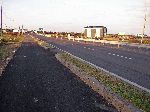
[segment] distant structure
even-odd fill
[[[119,32],[118,34],[119,36],[123,36],[127,33],[123,32]]]
[[[88,27],[84,27],[84,33],[85,37],[90,38],[99,38],[104,37],[107,33],[107,28],[103,26],[86,26]]]
[[[44,28],[39,28],[38,33],[44,33]]]

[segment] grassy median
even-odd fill
[[[150,108],[150,94],[143,91],[141,91],[126,83],[120,80],[113,76],[111,76],[101,71],[96,69],[89,65],[75,58],[70,55],[65,53],[61,53],[60,56],[61,58],[70,63],[80,68],[83,72],[88,73],[86,74],[94,77],[98,80],[98,81],[102,83],[106,86],[110,88],[111,88],[111,90],[119,95],[140,109],[144,110],[145,112],[149,112]]]

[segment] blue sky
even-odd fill
[[[107,27],[108,28],[108,32],[111,33],[125,32],[128,34],[136,34],[141,32],[142,30],[144,19],[144,14],[146,11],[146,7],[147,9],[147,18],[146,33],[150,35],[150,22],[150,0],[3,0],[4,20],[3,18],[4,24],[4,26],[16,27],[17,28],[18,26],[23,24],[26,28],[33,29],[38,29],[39,27],[43,27],[47,30],[50,31],[68,31],[81,32],[83,31],[83,27],[89,25],[103,25]]]

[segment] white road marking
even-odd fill
[[[90,49],[89,47],[88,49]]]
[[[85,46],[84,48],[86,48]]]
[[[121,55],[121,56],[117,54],[107,53],[110,55],[116,56],[115,55],[118,57],[120,56],[121,58],[125,57],[123,58],[127,59],[131,60],[133,58],[129,58]]]

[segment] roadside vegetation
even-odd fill
[[[25,37],[21,34],[14,33],[16,34],[12,33],[8,33],[10,34],[3,34],[3,36],[0,42],[2,44],[16,43],[19,43],[23,41],[23,37]]]
[[[0,39],[0,76],[2,72],[5,67],[10,59],[11,59],[17,48],[19,48],[20,43],[23,41],[24,36],[19,34],[15,34],[11,33],[13,34],[9,33],[11,34],[3,34],[3,35]]]
[[[8,51],[8,47],[13,44],[19,43],[23,41],[23,35],[15,34],[3,34],[3,36],[0,41],[0,59],[4,59],[9,55]]]
[[[8,56],[8,53],[5,51],[7,51],[6,47],[5,47],[1,45],[0,46],[0,60],[1,60]]]
[[[118,41],[122,42],[135,43],[139,43],[140,45],[141,41],[141,37],[138,37],[130,35],[123,36],[113,35],[109,35],[105,37],[104,40],[111,41]],[[150,44],[150,38],[148,37],[143,39],[143,44]]]
[[[149,112],[150,108],[150,94],[136,88],[131,85],[128,84],[120,80],[113,76],[110,76],[110,75],[103,72],[94,68],[91,66],[75,58],[70,55],[65,53],[60,53],[62,54],[59,54],[61,58],[65,60],[65,61],[70,63],[76,66],[82,70],[80,71],[82,71],[93,77],[94,77],[101,83],[102,83],[109,88],[114,92],[125,99],[129,102],[132,103],[132,104],[140,109],[146,111],[144,112]]]

